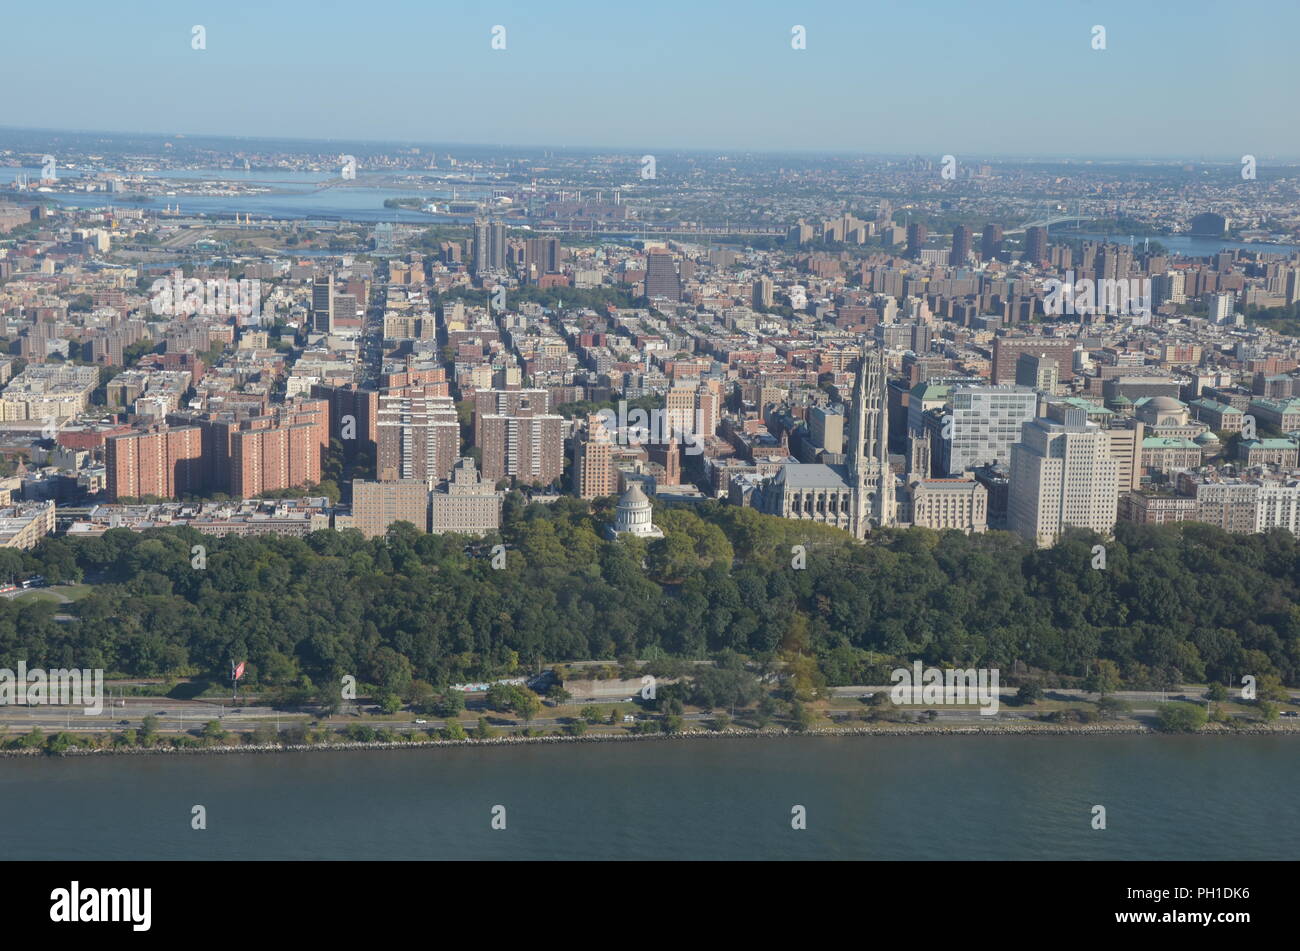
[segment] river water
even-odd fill
[[[1295,795],[1300,775],[1300,736],[1173,737],[1140,736],[950,736],[723,739],[211,756],[0,759],[0,807],[6,817],[5,854],[10,859],[1039,859],[1288,859],[1300,852],[1300,826]],[[195,804],[206,808],[207,830],[190,828]],[[806,830],[791,829],[794,806],[806,810]],[[1105,807],[1106,829],[1092,829],[1096,805]],[[505,808],[505,829],[491,828],[495,806]]]

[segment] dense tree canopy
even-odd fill
[[[1008,673],[1032,668],[1089,683],[1157,686],[1208,679],[1236,685],[1242,675],[1300,684],[1300,551],[1288,532],[1238,537],[1196,524],[1149,528],[1120,525],[1102,570],[1091,568],[1094,535],[1071,535],[1054,548],[1036,552],[1003,532],[974,537],[925,530],[887,531],[860,545],[838,530],[708,502],[697,509],[655,509],[664,540],[608,542],[600,531],[610,506],[567,500],[548,506],[507,500],[501,539],[424,535],[401,523],[384,538],[366,541],[357,532],[319,532],[307,537],[212,538],[187,529],[113,530],[96,539],[51,538],[27,554],[4,553],[12,570],[39,571],[51,581],[94,581],[92,593],[74,604],[0,600],[0,666],[93,667],[134,675],[223,675],[232,658],[248,660],[248,683],[306,687],[348,674],[395,691],[506,674],[556,660],[662,657],[703,658],[728,650],[765,662],[780,658],[808,684],[884,683],[898,661],[997,667]],[[504,569],[493,569],[491,547],[502,540],[509,550]],[[732,686],[722,681],[704,685],[720,706]],[[206,567],[192,567],[193,545],[206,546]],[[796,544],[806,549],[806,568],[792,554]]]

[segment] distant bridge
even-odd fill
[[[1004,231],[1003,236],[1021,234],[1034,227],[1050,227],[1055,224],[1070,222],[1088,222],[1096,220],[1094,216],[1062,215],[1058,215],[1027,222],[1016,229]]]

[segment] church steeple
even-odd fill
[[[878,348],[868,349],[864,347],[854,388],[849,461],[849,473],[853,489],[853,531],[856,537],[863,539],[871,528],[892,525],[895,520],[894,480],[888,460],[888,406],[885,352]]]

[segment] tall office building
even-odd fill
[[[1036,266],[1042,266],[1048,261],[1048,229],[1044,227],[1032,227],[1026,230],[1024,260]]]
[[[851,530],[856,537],[864,538],[869,530],[895,524],[894,480],[888,458],[888,407],[885,351],[876,348],[863,351],[853,393],[853,412],[848,453],[848,464],[852,497]]]
[[[1063,413],[1066,423],[1040,418],[1024,425],[1022,441],[1012,446],[1008,522],[1009,529],[1040,548],[1053,544],[1066,527],[1080,527],[1105,535],[1113,531],[1117,513],[1119,462],[1112,454],[1108,433],[1087,421],[1085,409],[1071,407]]]
[[[676,301],[681,300],[682,290],[681,281],[671,255],[665,252],[651,252],[647,258],[647,268],[645,280],[645,295],[649,298],[661,297]]]
[[[956,476],[980,466],[1009,462],[1012,445],[1020,440],[1022,426],[1037,416],[1038,394],[1031,389],[1017,386],[974,386],[954,388],[951,392],[951,416],[948,439],[940,438],[939,447],[948,476]]]
[[[906,252],[909,257],[917,257],[928,239],[928,228],[922,223],[912,223],[907,226],[907,245]]]
[[[952,245],[949,258],[949,265],[955,267],[966,266],[971,254],[973,245],[973,230],[964,224],[954,227]]]
[[[991,223],[986,225],[983,231],[981,245],[981,256],[985,262],[1000,258],[1002,251],[1003,234],[1001,225]]]
[[[357,296],[350,294],[337,294],[332,297],[333,311],[333,324],[347,326],[356,326],[361,315]]]
[[[323,278],[318,277],[313,280],[312,293],[312,329],[319,333],[332,333],[334,329],[334,276],[330,274]]]
[[[774,283],[771,278],[764,275],[754,281],[752,288],[752,306],[757,307],[771,308],[774,303]]]

